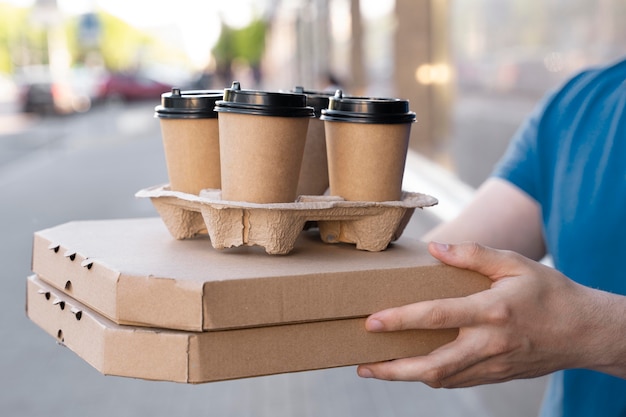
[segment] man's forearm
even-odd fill
[[[545,254],[545,248],[543,240],[540,207],[531,197],[512,184],[504,180],[496,178],[490,178],[477,191],[475,197],[456,219],[438,226],[423,236],[423,241],[436,241],[448,243],[458,243],[466,241],[474,241],[493,248],[512,250],[534,260],[540,260]]]
[[[595,370],[626,379],[626,297],[594,289],[587,289],[589,301],[589,306],[580,313],[586,316],[581,318],[585,324],[581,329],[581,340],[572,343],[583,343],[585,347],[581,367]]]

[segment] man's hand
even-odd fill
[[[421,381],[433,387],[463,387],[508,381],[513,379],[537,377],[564,368],[601,366],[597,357],[610,335],[597,330],[606,326],[603,308],[613,302],[613,295],[579,285],[552,268],[533,261],[513,252],[496,250],[473,243],[454,245],[431,243],[428,250],[434,257],[447,264],[479,272],[493,280],[491,289],[462,298],[433,300],[385,310],[371,315],[366,322],[366,330],[374,332],[423,329],[460,328],[459,334],[456,340],[435,350],[428,355],[359,366],[357,371],[360,376],[388,380]],[[619,357],[620,352],[611,352]]]

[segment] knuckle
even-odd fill
[[[485,364],[483,375],[492,381],[498,381],[503,382],[511,379],[511,377],[517,374],[515,366],[507,361],[499,360],[495,360]]]
[[[472,257],[478,256],[483,250],[483,246],[476,242],[468,242],[467,245],[467,250],[468,254]]]
[[[512,371],[513,368],[512,365],[507,363],[503,361],[498,361],[497,363],[491,364],[488,370],[488,373],[492,375],[499,376],[509,375]]]
[[[433,306],[430,311],[428,317],[431,326],[435,328],[445,328],[448,322],[448,316],[446,312],[442,307],[438,306]]]
[[[511,307],[501,301],[490,306],[485,312],[485,318],[487,322],[493,325],[498,326],[504,326],[508,324],[512,319],[513,313]]]
[[[432,387],[442,387],[441,381],[448,376],[445,368],[441,367],[436,367],[424,372],[423,381],[428,385]]]
[[[517,252],[510,250],[499,250],[504,256],[510,260],[509,264],[521,266],[527,265],[529,260],[529,259]]]
[[[491,340],[487,348],[485,353],[490,357],[496,357],[507,354],[516,349],[516,343],[507,337],[496,337]]]
[[[493,341],[490,345],[488,349],[488,353],[490,357],[495,357],[506,353],[510,351],[509,344],[505,341]]]
[[[408,318],[403,315],[398,315],[400,316],[395,317],[395,320],[393,320],[392,319],[390,328],[394,330],[407,330],[411,328],[411,322]]]

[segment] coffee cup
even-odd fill
[[[199,194],[200,190],[208,188],[219,189],[221,185],[221,177],[218,122],[217,114],[214,110],[215,103],[223,98],[223,91],[199,90],[182,91],[174,87],[171,92],[163,93],[161,97],[161,104],[155,108],[155,117],[159,117],[170,189],[176,191],[192,194]]]
[[[329,98],[335,93],[330,92],[305,90],[303,87],[297,86],[291,92],[305,94],[307,98],[307,106],[313,107],[315,116],[314,118],[310,119],[298,185],[297,195],[321,195],[325,193],[329,186],[328,173],[328,165],[326,145],[324,123],[320,118],[322,110],[328,107]]]
[[[314,115],[313,108],[307,106],[305,94],[274,92],[241,89],[240,82],[233,82],[232,87],[224,89],[224,99],[217,102],[215,108],[219,115],[221,178],[222,179],[222,200],[258,203],[285,203],[294,202],[297,196],[297,189],[309,122]]]
[[[351,201],[396,201],[401,199],[402,191],[402,184],[411,127],[416,118],[415,113],[410,111],[408,101],[394,98],[356,97],[344,97],[341,90],[337,90],[334,96],[329,99],[328,108],[322,111],[321,121],[324,120],[328,160],[330,194]]]

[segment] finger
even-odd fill
[[[464,369],[441,380],[440,382],[442,386],[452,388],[462,388],[488,384],[501,383],[516,379],[525,379],[538,377],[549,373],[549,370],[543,370],[535,367],[531,367],[527,364],[522,364],[521,367],[517,367],[518,364],[512,363],[508,360],[495,359],[490,356]]]
[[[357,374],[363,378],[372,378],[389,381],[414,381],[423,382],[433,387],[441,387],[436,378],[429,378],[425,376],[421,357],[411,357],[413,358],[398,359],[390,361],[359,365],[357,368]]]
[[[489,248],[474,242],[467,242],[459,244],[444,244],[436,242],[432,242],[427,246],[431,255],[442,262],[459,268],[472,270],[482,274],[490,278],[495,281],[505,277],[520,274],[520,269],[524,264],[522,256],[510,251],[506,251]]]
[[[471,355],[473,348],[466,343],[458,339],[441,347],[427,355],[361,365],[357,369],[358,376],[368,378],[374,378],[392,381],[421,381],[433,387],[448,387],[465,382],[462,378],[457,383],[453,378],[466,370],[485,359],[481,356]]]
[[[384,310],[370,315],[366,320],[365,324],[366,330],[373,332],[394,331],[413,329],[441,329],[467,327],[474,324],[482,309],[481,297],[469,296],[468,297],[458,298],[441,299],[421,302]]]

